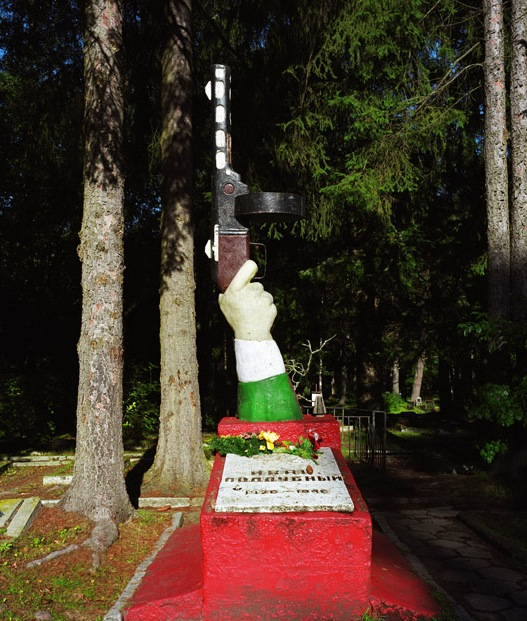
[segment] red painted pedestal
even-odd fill
[[[305,415],[301,421],[285,421],[269,423],[258,423],[241,421],[237,418],[233,417],[226,417],[221,420],[218,426],[218,436],[225,436],[229,435],[235,436],[247,433],[254,433],[258,434],[262,431],[273,431],[279,434],[280,440],[296,442],[301,437],[307,438],[311,433],[316,432],[322,439],[322,446],[340,450],[341,449],[340,438],[340,426],[337,420],[331,415],[315,416],[309,415]]]
[[[353,513],[328,511],[245,513],[218,513],[213,510],[223,470],[224,458],[216,457],[201,517],[203,556],[203,621],[262,620],[282,619],[304,621],[347,621],[361,615],[369,607],[372,536],[370,515],[338,446],[332,449],[355,507]],[[305,421],[266,425],[283,439],[294,440],[315,430],[324,440],[324,446],[339,444],[338,423],[333,417],[321,417],[320,424],[314,416]],[[262,430],[261,424],[252,423],[249,429],[239,421],[232,423],[227,419],[220,424],[219,435],[231,435]]]
[[[339,424],[332,416],[306,416],[303,421],[264,424],[250,424],[226,417],[219,425],[219,435],[234,435],[271,430],[279,433],[282,439],[292,441],[315,430],[323,439],[323,446],[331,447],[355,506],[354,512],[221,513],[213,511],[225,459],[216,458],[199,525],[194,525],[175,531],[149,568],[140,585],[123,611],[125,621],[266,621],[276,619],[306,621],[351,621],[359,618],[370,607],[390,621],[414,621],[433,618],[441,609],[432,597],[429,586],[412,572],[407,560],[386,536],[376,531],[372,533],[369,513],[355,482],[340,452]]]

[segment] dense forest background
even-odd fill
[[[229,330],[218,311],[208,258],[203,251],[210,232],[211,155],[210,104],[203,91],[214,62],[232,67],[233,164],[252,191],[293,191],[307,196],[308,219],[293,226],[264,226],[252,229],[252,239],[267,243],[266,289],[274,295],[279,311],[274,334],[287,362],[306,365],[311,350],[325,343],[298,389],[307,396],[322,381],[325,399],[357,407],[384,408],[391,399],[411,399],[417,369],[425,368],[420,397],[437,398],[445,417],[484,419],[497,452],[505,441],[523,442],[519,429],[525,429],[527,391],[524,322],[489,313],[488,244],[483,147],[485,107],[483,6],[477,1],[378,0],[301,2],[297,0],[203,0],[194,2],[193,115],[196,305],[203,422],[210,429],[221,416],[234,413],[235,380]],[[83,2],[59,0],[1,0],[0,15],[0,439],[24,436],[44,438],[74,432],[78,374],[77,351],[81,312],[80,264],[77,252],[82,214]],[[160,54],[163,1],[124,1],[124,65],[126,89],[125,378],[125,431],[131,436],[155,430],[159,400],[160,145]]]

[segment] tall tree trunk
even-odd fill
[[[339,390],[337,395],[338,399],[338,406],[345,406],[347,401],[348,385],[348,368],[346,364],[342,364],[339,375]]]
[[[524,0],[512,0],[511,34],[512,44],[510,99],[511,119],[512,188],[511,223],[511,291],[512,319],[525,323],[527,319],[527,6]]]
[[[357,378],[357,401],[360,408],[371,409],[379,409],[381,405],[381,397],[379,387],[379,377],[377,369],[373,362],[369,360],[362,360],[358,369]]]
[[[508,200],[506,101],[506,90],[504,58],[503,7],[502,0],[484,0],[485,58],[485,132],[484,144],[487,214],[488,272],[488,307],[490,315],[497,318],[508,318],[510,313],[510,234]]]
[[[192,81],[191,0],[167,0],[165,17],[167,36],[162,59],[162,223],[161,285],[160,300],[161,386],[160,424],[158,441],[154,464],[145,477],[144,489],[153,489],[169,492],[187,493],[206,484],[208,473],[202,446],[200,401],[196,344],[194,257],[193,229],[191,220],[192,200]]]
[[[392,371],[392,394],[396,395],[400,395],[400,372],[399,363],[396,359],[393,364]]]
[[[423,381],[426,356],[424,351],[419,355],[417,362],[416,367],[410,400],[415,403],[417,399],[421,396],[422,383]]]
[[[92,0],[86,4],[85,59],[85,138],[84,207],[79,254],[82,264],[82,285],[83,295],[81,331],[78,347],[80,370],[77,411],[76,457],[72,483],[60,504],[64,509],[78,512],[92,519],[119,523],[131,516],[133,509],[126,492],[123,469],[122,414],[122,371],[123,363],[122,308],[123,291],[124,177],[122,168],[123,89],[119,58],[121,46],[121,2],[113,0]]]
[[[441,355],[439,358],[439,367],[438,371],[440,408],[441,412],[446,417],[453,417],[454,415],[453,403],[454,383],[453,379],[454,371],[451,361],[445,356]]]

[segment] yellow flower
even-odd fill
[[[277,433],[269,431],[263,431],[258,435],[258,439],[266,441],[266,445],[267,449],[271,451],[274,450],[274,443],[278,440],[279,436]],[[259,450],[266,450],[262,445]]]

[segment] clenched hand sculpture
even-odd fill
[[[271,329],[277,314],[272,295],[265,291],[260,283],[251,282],[257,271],[257,265],[251,260],[247,260],[238,271],[223,294],[219,295],[219,303],[223,314],[234,332],[237,375],[239,380],[238,393],[238,417],[242,420],[256,422],[299,420],[303,417],[286,372],[282,356],[277,344],[271,336]]]

